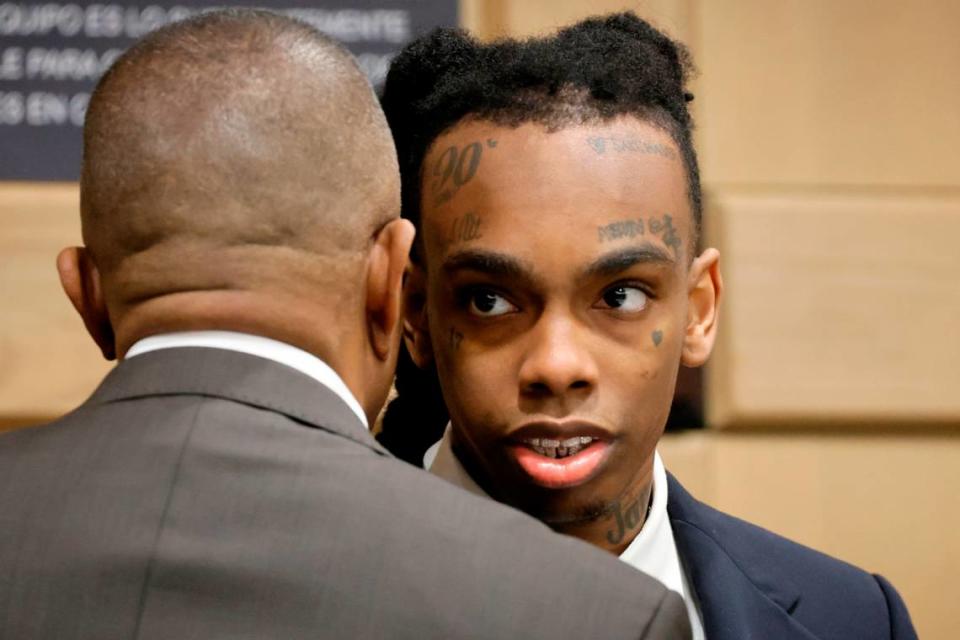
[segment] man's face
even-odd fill
[[[411,311],[412,324],[420,328],[410,350],[421,364],[434,358],[452,420],[454,448],[462,462],[491,495],[557,526],[570,525],[602,517],[639,496],[649,486],[654,450],[665,424],[681,359],[699,365],[705,356],[696,341],[703,306],[696,291],[717,272],[715,254],[692,261],[693,224],[681,154],[668,133],[634,118],[623,117],[606,124],[578,125],[550,133],[537,123],[511,128],[475,121],[462,122],[433,142],[423,165],[421,227],[426,272],[415,272],[412,286],[425,294],[425,314]]]

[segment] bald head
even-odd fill
[[[107,359],[123,355],[135,342],[150,335],[191,330],[232,330],[278,339],[315,354],[336,369],[373,420],[389,389],[401,332],[401,283],[415,229],[399,217],[400,193],[397,161],[390,130],[368,81],[347,51],[305,24],[263,11],[224,9],[157,30],[126,52],[101,80],[90,101],[84,131],[81,207],[84,246],[63,249],[57,263],[64,289]]]
[[[275,286],[288,276],[303,276],[317,262],[334,260],[341,270],[370,243],[374,232],[395,216],[399,208],[399,182],[395,154],[389,131],[367,80],[346,51],[308,25],[263,11],[228,10],[208,13],[155,31],[124,54],[101,80],[91,100],[85,125],[81,201],[84,240],[106,283],[108,301],[118,305],[178,290]]]

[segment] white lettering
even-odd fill
[[[56,23],[56,28],[59,33],[64,36],[75,36],[82,30],[84,22],[84,11],[82,7],[77,5],[63,5],[57,10]]]
[[[411,37],[410,17],[408,12],[403,10],[376,10],[366,11],[351,9],[334,10],[312,9],[288,9],[282,13],[298,18],[342,42],[381,41],[398,44],[407,42]]]
[[[84,21],[84,8],[76,4],[57,4],[51,3],[37,4],[0,3],[0,35],[46,35],[54,33],[65,36],[75,36],[82,30]]]
[[[82,127],[84,123],[85,115],[89,101],[90,95],[87,93],[78,93],[71,97],[68,106],[68,114],[70,122],[75,126]]]
[[[76,4],[43,3],[39,4],[0,2],[0,35],[34,36],[56,34],[69,37],[82,33],[88,37],[113,38],[121,37],[138,38],[163,25],[194,15],[200,10],[178,5],[167,7],[155,4],[142,6],[104,3]],[[347,9],[331,10],[307,8],[292,8],[280,11],[305,21],[342,42],[381,42],[401,44],[410,40],[412,32],[409,11],[396,9],[377,9],[369,10]]]
[[[110,5],[92,4],[87,8],[84,32],[87,37],[105,37],[109,38],[122,37],[124,30],[123,11],[119,5]]]
[[[167,14],[165,8],[155,5],[149,5],[138,11],[136,8],[128,8],[127,13],[127,32],[128,36],[138,38],[166,24],[167,20]]]
[[[18,92],[0,92],[0,126],[5,125],[17,126],[25,123],[30,126],[71,125],[82,128],[90,97],[88,93],[78,93],[71,96],[44,92],[34,92],[25,96]]]
[[[52,3],[36,4],[1,2],[0,7],[0,35],[32,36],[55,35],[70,37],[82,34],[88,37],[115,38],[119,37],[138,38],[162,25],[194,15],[198,10],[178,5],[167,8],[160,5],[128,6],[121,4],[62,4]]]
[[[0,80],[20,80],[23,76],[23,49],[19,47],[10,47],[3,50],[0,54]]]
[[[66,95],[41,92],[35,92],[27,95],[26,106],[26,122],[32,126],[61,125],[68,121],[68,113],[69,99]]]
[[[0,92],[0,125],[18,125],[22,123],[24,116],[24,99],[22,94],[18,92]]]
[[[25,75],[27,79],[91,81],[98,79],[113,63],[122,52],[118,49],[111,49],[101,54],[92,49],[83,50],[71,48],[58,50],[36,47],[29,49],[26,56]]]

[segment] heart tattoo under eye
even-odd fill
[[[659,346],[661,343],[663,338],[663,334],[661,330],[655,330],[652,334],[652,339],[655,346]]]

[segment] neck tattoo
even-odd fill
[[[653,496],[651,491],[647,499],[646,510],[641,519],[641,502],[642,498],[638,498],[627,505],[625,509],[621,507],[619,500],[614,502],[614,506],[615,528],[607,531],[606,536],[607,542],[613,545],[618,545],[623,541],[627,533],[642,526],[648,517],[651,509]]]

